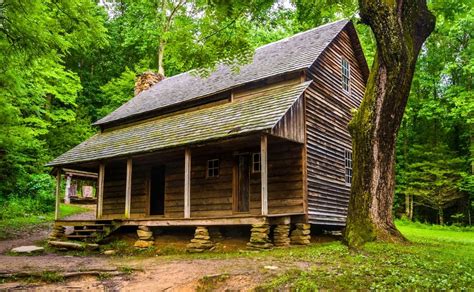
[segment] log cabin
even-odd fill
[[[293,229],[296,224],[304,229],[311,225],[344,227],[346,218],[352,173],[351,139],[347,127],[352,111],[360,105],[369,71],[353,24],[345,19],[318,27],[256,49],[252,60],[237,71],[226,65],[220,65],[207,78],[188,72],[167,78],[156,78],[157,82],[94,124],[100,129],[97,134],[53,160],[47,165],[53,167],[60,182],[62,169],[73,169],[98,173],[97,208],[95,224],[117,222],[121,225],[140,226],[194,226],[199,227],[233,225],[263,226],[288,225]],[[56,223],[63,226],[78,224],[58,219]],[[60,199],[58,186],[57,191],[57,207]]]

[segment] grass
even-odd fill
[[[404,222],[398,222],[399,230],[412,242],[408,244],[398,244],[376,243],[367,244],[362,251],[352,251],[339,242],[311,246],[305,249],[295,249],[288,252],[276,251],[270,253],[288,262],[303,261],[310,263],[310,268],[305,270],[293,269],[263,284],[260,288],[264,290],[271,289],[309,290],[322,289],[340,290],[357,289],[398,289],[442,289],[469,290],[474,289],[474,230],[470,229],[443,228]]]
[[[4,219],[0,221],[0,239],[5,239],[15,237],[32,231],[45,226],[45,224],[50,223],[54,221],[54,212],[50,212],[40,215],[36,215],[22,216]],[[72,205],[61,204],[60,211],[61,217],[64,217],[89,211],[89,209],[83,207]]]

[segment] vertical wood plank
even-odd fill
[[[190,218],[190,203],[191,181],[191,152],[190,148],[186,148],[185,151],[185,169],[184,190],[184,218]]]
[[[61,168],[59,168],[57,169],[56,180],[56,187],[55,194],[56,198],[55,207],[55,220],[58,220],[60,216],[60,194],[61,176],[61,172],[62,172]]]
[[[268,161],[268,150],[267,152],[268,140],[267,135],[262,135],[261,138],[260,149],[261,147],[261,202],[262,206],[261,207],[261,211],[262,215],[268,215],[268,175],[267,171],[268,171],[267,167]]]
[[[98,184],[98,189],[97,208],[97,218],[99,218],[100,219],[103,215],[103,203],[104,187],[105,169],[105,165],[102,161],[99,165]]]
[[[238,177],[238,162],[236,158],[234,156],[233,160],[232,169],[232,208],[233,212],[238,212],[238,194],[239,190]]]
[[[125,218],[130,218],[131,200],[132,177],[132,159],[128,157],[127,162],[126,180],[126,184],[125,203]]]
[[[307,126],[306,128],[307,120],[306,108],[307,98],[307,93],[305,92],[302,97],[303,107],[303,114],[304,112],[302,123],[300,126],[304,129],[304,143],[302,149],[302,163],[303,195],[303,207],[305,215],[305,221],[308,222],[308,167],[307,144]]]

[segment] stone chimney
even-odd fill
[[[161,74],[150,71],[147,71],[143,73],[138,75],[135,83],[135,87],[134,94],[137,95],[141,92],[148,89],[149,88],[153,85],[163,80],[165,77]]]

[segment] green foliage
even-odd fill
[[[2,201],[0,200],[1,205],[0,214],[0,220],[9,219],[19,217],[27,217],[31,215],[38,215],[54,211],[54,204],[55,200],[54,193],[54,183],[49,175],[43,174],[35,174],[30,176],[31,180],[23,184],[17,185],[16,195],[12,195],[7,199]]]
[[[413,82],[411,93],[398,139],[397,172],[397,193],[396,208],[404,206],[404,195],[413,195],[414,205],[414,216],[420,219],[433,221],[423,210],[423,205],[440,210],[440,207],[449,208],[449,214],[464,214],[451,220],[447,215],[447,221],[458,222],[463,219],[464,223],[469,223],[469,213],[473,213],[471,203],[474,195],[474,188],[472,182],[473,170],[471,166],[474,156],[473,146],[474,128],[474,94],[472,90],[473,58],[474,49],[472,42],[474,27],[474,18],[471,12],[474,8],[473,1],[431,1],[431,8],[437,17],[437,27],[428,40],[418,60],[417,69]]]
[[[419,145],[414,145],[409,152],[410,161],[406,167],[400,170],[399,175],[403,178],[398,187],[398,191],[406,195],[411,195],[418,205],[422,205],[433,209],[438,212],[440,223],[443,223],[443,210],[451,206],[461,199],[466,197],[459,187],[462,181],[463,159],[456,157],[444,147],[434,147],[429,150]]]
[[[111,112],[132,98],[134,94],[134,84],[136,73],[127,68],[119,77],[113,79],[100,88],[103,93],[103,98],[108,102],[100,109],[98,113],[100,116],[104,116]]]
[[[44,172],[43,165],[55,154],[50,151],[49,145],[62,144],[61,151],[75,144],[77,140],[67,141],[57,129],[76,120],[76,99],[82,88],[79,77],[64,66],[64,56],[75,50],[85,50],[92,47],[106,44],[105,28],[103,24],[105,14],[103,10],[90,0],[68,1],[43,1],[35,0],[27,2],[5,0],[0,5],[0,52],[0,62],[2,66],[0,73],[0,134],[0,198],[13,193],[20,194],[20,188],[36,178],[31,175]],[[49,135],[54,131],[56,135]]]
[[[26,197],[21,197],[13,196],[7,201],[0,202],[0,206],[2,209],[0,213],[0,239],[3,239],[15,237],[19,235],[22,236],[25,234],[37,229],[45,228],[45,224],[53,222],[54,220],[54,203],[41,201],[40,203],[36,198]],[[90,210],[79,206],[60,204],[60,213],[62,217],[65,217],[85,212]],[[53,210],[44,213],[44,209],[53,209]],[[33,209],[36,207],[40,208],[37,210]]]

